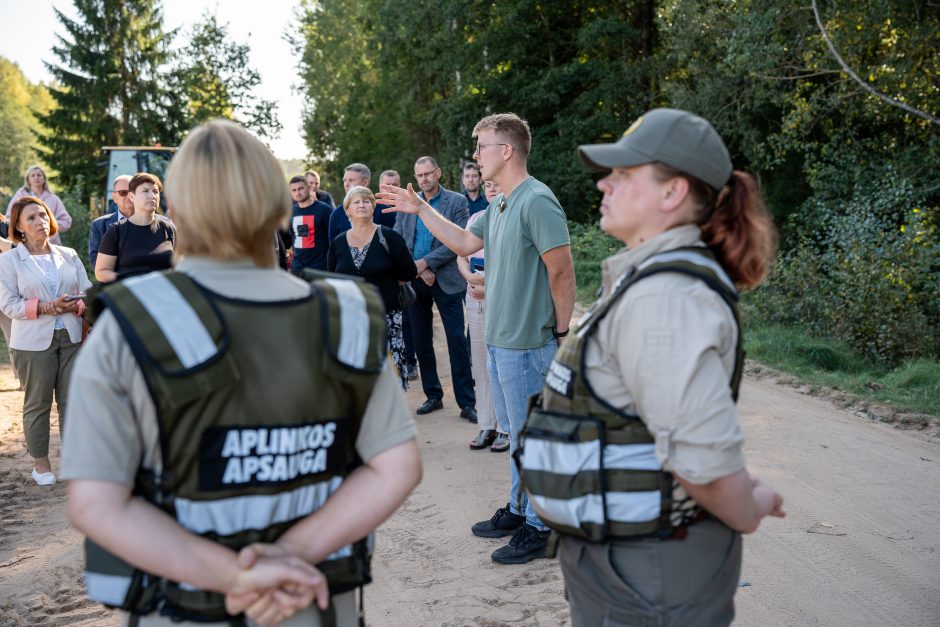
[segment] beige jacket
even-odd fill
[[[57,284],[55,293],[51,293],[42,270],[24,245],[20,245],[0,255],[0,309],[12,319],[10,343],[10,348],[19,350],[40,351],[47,349],[51,345],[56,317],[52,315],[36,315],[36,308],[39,301],[48,301],[65,294],[86,291],[91,285],[84,267],[76,252],[72,248],[50,245],[50,253],[56,266]],[[82,336],[82,318],[74,313],[67,313],[60,316],[73,343],[80,343]]]
[[[620,410],[641,416],[657,442],[656,457],[665,467],[691,483],[703,484],[744,469],[743,436],[729,384],[734,366],[737,331],[732,312],[719,295],[699,280],[681,274],[663,273],[646,278],[629,289],[604,318],[588,345],[586,359],[587,377],[598,394]],[[662,251],[701,243],[699,228],[688,224],[660,234],[633,250],[625,250],[603,261],[603,299],[615,281],[629,269]]]

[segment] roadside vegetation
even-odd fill
[[[924,298],[925,312],[917,309],[915,296],[904,296],[897,315],[890,317],[890,303],[896,281],[879,278],[892,273],[877,263],[865,271],[845,276],[801,271],[801,266],[813,263],[810,253],[804,251],[780,254],[775,270],[767,284],[742,295],[741,308],[745,342],[748,359],[791,375],[811,388],[839,390],[856,397],[862,402],[888,406],[894,410],[940,417],[940,363],[936,355],[936,338],[931,332],[937,320],[928,308],[938,301]],[[569,223],[578,285],[578,302],[587,307],[595,300],[600,284],[600,262],[620,249],[619,243],[605,234],[595,225]],[[895,261],[904,256],[897,250],[866,253]],[[814,250],[813,255],[825,256],[833,253],[824,247]],[[924,273],[937,272],[928,266],[911,270]],[[844,313],[845,309],[859,307],[865,310],[854,314]],[[811,323],[801,322],[809,313],[817,317]],[[902,344],[895,339],[906,335],[910,343]],[[936,256],[940,245],[934,237],[933,248]],[[931,246],[920,246],[917,251],[931,250]],[[805,282],[812,282],[813,290],[807,289]],[[850,302],[838,303],[839,295]]]

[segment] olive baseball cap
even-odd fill
[[[594,170],[609,170],[615,167],[630,167],[659,162],[691,175],[719,190],[723,188],[730,179],[733,169],[728,151],[721,138],[707,120],[686,111],[659,107],[639,116],[616,143],[580,145],[578,149],[582,161]]]

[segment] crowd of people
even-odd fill
[[[490,558],[500,564],[521,564],[559,552],[574,624],[730,624],[741,556],[740,534],[754,532],[764,515],[783,516],[781,497],[746,473],[736,401],[742,362],[735,289],[762,281],[774,250],[774,231],[753,176],[733,170],[723,142],[708,122],[687,112],[660,108],[640,117],[616,143],[580,146],[585,165],[602,172],[601,228],[628,247],[604,263],[603,294],[582,319],[574,325],[575,276],[565,212],[551,189],[527,171],[532,139],[528,123],[514,114],[487,115],[473,128],[473,161],[460,166],[462,191],[444,189],[442,167],[432,155],[418,156],[410,184],[393,170],[382,171],[374,194],[369,166],[355,162],[344,169],[342,202],[336,204],[313,170],[284,182],[278,164],[264,144],[234,123],[214,121],[189,134],[167,171],[167,216],[160,213],[163,182],[151,173],[128,173],[113,179],[114,211],[91,222],[87,257],[102,288],[94,297],[80,256],[54,239],[71,221],[37,166],[8,207],[9,230],[0,241],[0,310],[13,323],[4,330],[24,392],[23,425],[37,485],[56,483],[48,452],[51,403],[55,397],[64,434],[61,475],[69,481],[69,520],[87,536],[86,584],[91,598],[127,611],[137,625],[214,623],[242,614],[261,624],[356,624],[355,590],[368,583],[373,530],[405,500],[422,476],[415,427],[401,392],[419,377],[425,399],[414,412],[421,416],[444,408],[432,320],[435,307],[442,323],[458,415],[478,427],[469,449],[507,452],[508,502],[468,531],[481,538],[510,538]]]

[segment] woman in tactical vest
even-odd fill
[[[311,625],[358,625],[355,590],[370,581],[371,531],[394,511],[421,478],[415,428],[392,370],[385,366],[385,323],[380,297],[372,286],[334,278],[308,283],[276,267],[271,238],[290,216],[290,202],[278,161],[260,141],[233,122],[212,121],[191,131],[172,161],[167,176],[168,201],[178,228],[176,269],[131,277],[107,286],[89,304],[96,328],[77,359],[63,449],[63,476],[69,478],[69,521],[87,536],[85,582],[90,598],[127,612],[130,625],[242,625],[246,615],[260,624]]]
[[[625,243],[628,248],[603,262],[603,293],[559,350],[547,376],[541,400],[527,419],[520,456],[524,484],[541,519],[558,533],[558,550],[574,626],[660,624],[713,626],[731,624],[741,561],[741,534],[755,531],[764,515],[783,516],[781,497],[748,474],[742,450],[743,437],[735,404],[743,357],[737,320],[735,286],[754,287],[765,277],[775,249],[775,233],[753,176],[734,170],[722,140],[707,121],[684,111],[656,109],[639,118],[616,143],[580,146],[579,152],[586,165],[608,173],[596,184],[602,193],[600,228]]]

